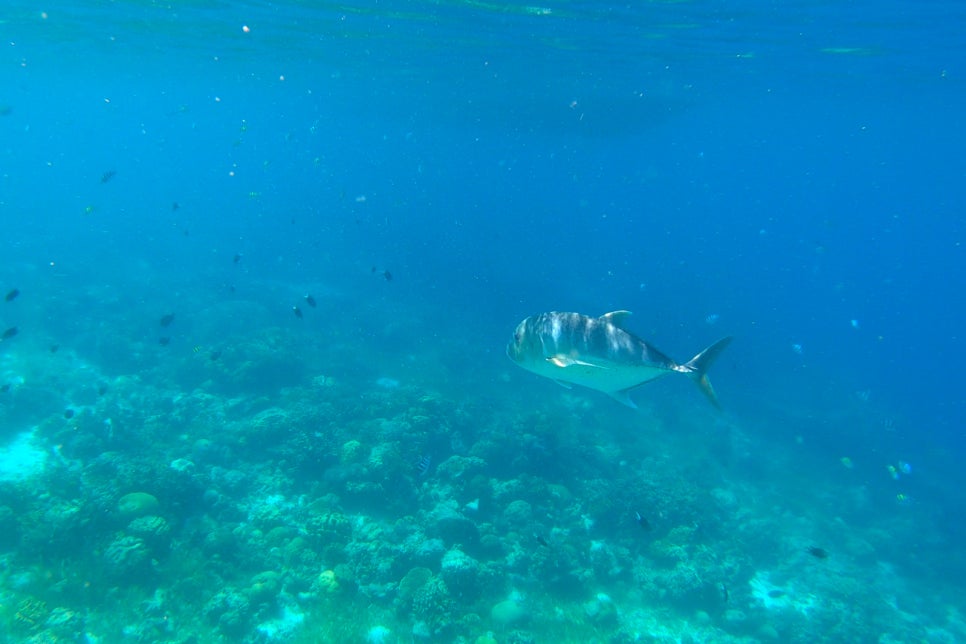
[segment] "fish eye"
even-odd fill
[[[518,331],[514,333],[514,343],[519,344],[521,337],[521,333]]]

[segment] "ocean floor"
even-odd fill
[[[205,345],[164,346],[121,337],[87,352],[23,338],[4,346],[0,473],[0,630],[22,642],[696,642],[955,642],[966,638],[962,591],[942,575],[942,561],[960,566],[933,520],[933,507],[897,500],[879,463],[869,470],[809,451],[807,441],[780,438],[713,409],[686,385],[653,402],[643,391],[637,413],[593,392],[565,391],[506,364],[459,375],[460,345],[424,356],[362,349],[345,338],[311,347],[281,328],[266,327]]]

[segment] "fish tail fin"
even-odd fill
[[[732,337],[725,337],[706,348],[682,366],[684,371],[693,377],[701,390],[716,408],[722,409],[707,374],[708,369],[732,340]]]

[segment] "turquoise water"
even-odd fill
[[[954,642],[966,639],[963,474],[963,252],[966,13],[958,3],[694,2],[645,3],[323,2],[11,2],[0,13],[0,377],[0,642]],[[504,352],[520,319],[552,309],[595,315],[630,309],[627,328],[682,364],[721,336],[736,338],[709,372],[723,409],[715,410],[685,376],[672,373],[633,392],[636,411],[590,388],[566,388],[514,366]]]

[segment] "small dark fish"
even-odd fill
[[[160,318],[160,327],[169,327],[175,319],[175,314],[171,313],[166,314]]]
[[[20,292],[18,288],[13,288],[6,294],[5,299],[6,302],[11,302],[19,296]]]
[[[382,271],[382,275],[386,281],[391,281],[393,280],[393,276],[390,271],[386,270]]]
[[[176,211],[180,209],[180,204],[177,202],[173,202],[172,205],[172,211]]]
[[[236,253],[233,257],[233,262],[234,264],[238,264],[241,260],[242,259],[242,255],[238,253]]]
[[[211,353],[209,357],[211,361],[216,361],[220,358],[222,354],[221,350],[216,350]]]
[[[110,181],[116,174],[116,170],[110,170],[103,173],[100,182],[104,184]]]
[[[305,294],[304,298],[306,302],[310,307],[314,308],[317,306],[317,302],[311,294]]]
[[[812,556],[819,559],[828,559],[829,554],[826,550],[820,547],[815,546],[811,546],[806,548],[806,552]]]
[[[6,329],[0,336],[0,340],[7,340],[17,335],[19,331],[18,327],[14,326]]]
[[[59,349],[59,345],[57,344],[52,344],[49,348],[50,352],[52,353],[56,353]]]
[[[159,338],[159,345],[164,346],[168,346],[170,342],[170,337],[166,336],[163,336]]]
[[[100,385],[97,390],[97,392],[99,396],[103,396],[107,391],[107,386],[105,385]]]
[[[768,592],[768,597],[773,598],[779,598],[783,597],[788,593],[784,590],[780,589],[773,589]]]
[[[426,475],[429,471],[432,463],[430,455],[423,455],[419,460],[416,467],[419,476],[422,477]]]
[[[293,306],[293,312],[295,316],[299,319],[303,319],[303,314],[299,307],[296,305],[297,306]]]
[[[551,547],[549,542],[542,536],[538,534],[533,534],[534,538],[539,545],[547,548]]]
[[[651,531],[651,526],[649,522],[646,517],[642,516],[640,512],[635,512],[637,523],[646,531]]]
[[[11,388],[11,387],[10,383],[6,383],[1,386],[0,387],[0,393],[4,393],[8,392]]]
[[[73,409],[67,408],[64,413],[64,418],[69,420],[70,419],[74,417],[75,413]]]

